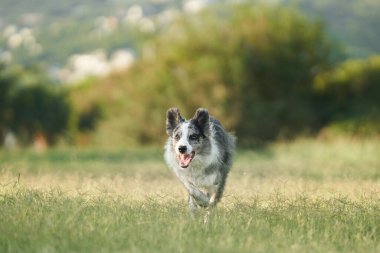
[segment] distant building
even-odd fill
[[[93,76],[98,77],[105,76],[114,71],[119,71],[127,69],[132,65],[135,59],[133,52],[131,50],[123,49],[118,50],[113,53],[109,59],[108,59],[106,54],[104,50],[99,49],[89,54],[79,54],[71,56],[66,67],[58,71],[53,72],[56,78],[65,83],[73,83],[78,82],[88,77]]]
[[[202,10],[203,10],[206,5],[206,1],[204,0],[189,0],[184,3],[183,8],[184,11],[190,13],[196,13]]]

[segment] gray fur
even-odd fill
[[[193,215],[199,207],[214,207],[220,200],[224,190],[227,177],[232,164],[235,147],[235,137],[225,131],[223,127],[219,121],[210,116],[206,109],[199,108],[192,119],[186,120],[181,116],[178,108],[170,108],[167,112],[166,129],[169,136],[168,140],[165,146],[165,160],[169,167],[175,174],[185,187],[189,194],[189,209]],[[179,160],[182,153],[179,150],[179,146],[186,147],[186,155],[189,156],[193,153],[195,153],[194,157],[188,165],[187,162],[180,164]]]

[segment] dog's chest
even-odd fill
[[[203,171],[190,171],[184,175],[185,179],[192,184],[198,188],[207,190],[212,192],[216,190],[218,186],[218,181],[219,177],[217,171],[207,174]]]

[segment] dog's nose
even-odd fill
[[[187,149],[187,147],[185,146],[179,146],[178,149],[181,154],[185,153]]]

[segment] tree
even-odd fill
[[[15,133],[22,143],[26,144],[30,143],[37,134],[43,135],[50,144],[54,144],[58,136],[63,135],[68,129],[72,111],[71,105],[67,95],[62,89],[53,86],[43,74],[37,68],[29,69],[30,70],[13,67],[0,66],[0,137],[3,137],[6,131],[11,130]]]
[[[326,126],[335,132],[342,132],[362,136],[366,135],[371,136],[380,134],[380,56],[372,56],[367,59],[361,60],[348,60],[338,65],[333,70],[325,71],[316,76],[314,83],[314,88],[316,92],[315,99],[320,106],[316,110],[320,118],[326,122]]]
[[[54,144],[58,136],[64,134],[67,129],[70,116],[70,105],[65,94],[55,90],[50,87],[42,85],[31,86],[25,87],[16,93],[13,99],[14,120],[12,125],[16,132],[20,136],[24,136],[24,141],[29,142],[37,135],[41,134],[45,136],[49,144]]]
[[[4,64],[0,64],[0,143],[2,143],[5,134],[9,125],[12,120],[12,116],[11,93],[12,86],[15,82],[15,78],[11,75],[9,74],[5,65]]]
[[[300,133],[311,131],[318,120],[314,114],[313,93],[313,80],[316,74],[332,65],[331,54],[333,46],[325,34],[323,26],[318,22],[309,20],[295,10],[273,7],[260,7],[247,5],[230,8],[226,7],[212,9],[195,16],[186,16],[178,21],[146,46],[146,50],[150,54],[142,54],[143,58],[130,71],[127,77],[128,82],[134,86],[132,99],[136,105],[143,104],[138,113],[138,134],[144,142],[156,141],[161,131],[148,123],[152,119],[164,126],[163,116],[167,108],[174,105],[181,107],[186,115],[190,115],[198,107],[206,107],[225,123],[228,129],[235,129],[240,141],[252,142],[273,140],[279,137],[291,137]]]

